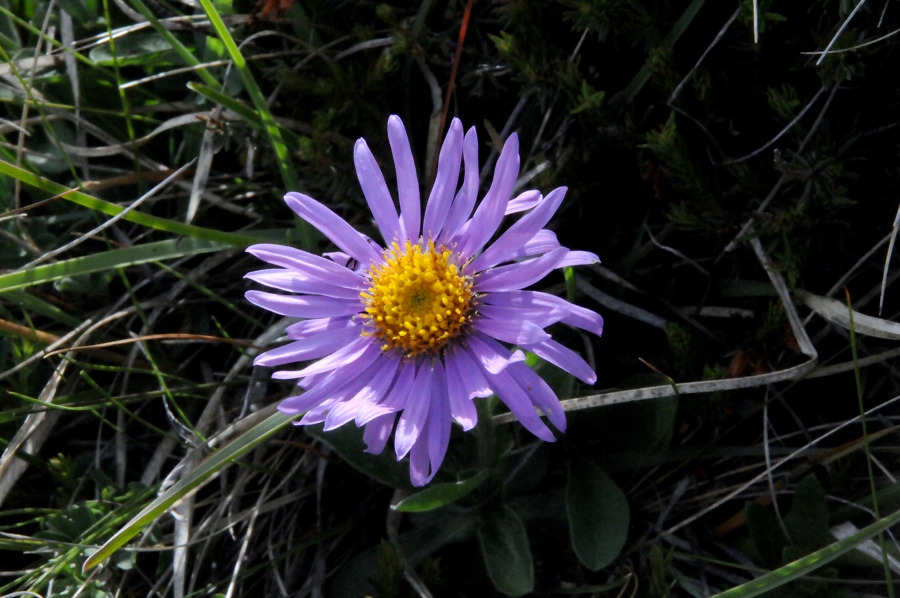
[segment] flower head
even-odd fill
[[[399,214],[381,172],[364,140],[357,141],[353,155],[362,190],[384,241],[383,246],[362,235],[327,207],[302,193],[288,193],[284,200],[297,214],[317,228],[341,250],[321,257],[288,246],[256,244],[247,251],[278,268],[248,273],[247,278],[293,295],[247,291],[250,302],[279,314],[302,319],[285,330],[292,342],[257,356],[254,364],[268,367],[317,360],[299,370],[275,371],[274,378],[298,380],[305,393],[283,400],[278,409],[287,414],[305,414],[298,424],[323,423],[326,431],[352,421],[365,428],[364,437],[369,452],[381,453],[393,431],[397,459],[410,455],[410,473],[413,484],[424,485],[434,477],[447,451],[452,421],[470,430],[478,418],[472,399],[496,394],[527,429],[546,442],[556,438],[538,415],[539,410],[559,431],[565,431],[565,416],[554,392],[524,361],[522,350],[509,350],[503,342],[532,352],[591,385],[597,378],[583,358],[553,340],[544,329],[558,321],[601,335],[604,321],[598,314],[546,293],[524,290],[554,269],[597,261],[596,255],[562,248],[552,232],[544,228],[565,198],[566,188],[557,188],[544,197],[532,190],[511,199],[519,168],[518,141],[515,133],[505,142],[488,191],[476,208],[479,179],[475,128],[464,134],[460,120],[454,119],[441,148],[436,179],[422,213],[417,174],[405,129],[398,116],[388,120],[388,133],[397,175]],[[491,243],[505,214],[527,212]],[[463,184],[457,189],[461,165]]]

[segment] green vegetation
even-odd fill
[[[0,594],[100,598],[119,596],[315,596],[384,598],[482,596],[895,596],[900,550],[892,531],[900,523],[897,269],[893,260],[900,186],[898,130],[900,13],[892,2],[826,2],[613,0],[360,2],[213,0],[0,0]],[[294,427],[274,406],[294,389],[251,361],[280,338],[286,322],[244,301],[244,274],[260,265],[242,249],[261,240],[328,252],[332,247],[280,201],[290,189],[318,198],[370,236],[377,235],[353,169],[353,143],[364,136],[394,189],[386,123],[390,113],[403,117],[422,178],[433,176],[437,145],[453,115],[479,131],[483,194],[503,141],[514,130],[521,140],[520,189],[570,188],[552,227],[565,246],[597,253],[604,263],[550,276],[544,289],[604,314],[606,333],[598,340],[558,323],[550,332],[597,367],[598,385],[589,388],[531,354],[527,360],[565,401],[570,429],[553,444],[537,441],[490,398],[479,402],[480,425],[469,434],[455,428],[445,464],[429,487],[412,490],[406,463],[364,453],[360,430]]]

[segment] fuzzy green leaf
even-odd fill
[[[509,596],[520,596],[532,592],[534,585],[534,575],[531,551],[525,528],[518,516],[508,506],[484,517],[478,531],[479,544],[489,577],[497,590]]]
[[[626,541],[630,517],[629,505],[624,494],[615,482],[605,472],[589,461],[577,459],[569,463],[566,491],[566,507],[572,544],[576,554],[584,566],[593,571],[606,567],[617,557]]]
[[[395,505],[392,505],[392,509],[403,512],[421,512],[430,511],[456,501],[470,493],[480,486],[489,476],[489,472],[483,471],[461,481],[435,484],[424,490],[407,497]]]

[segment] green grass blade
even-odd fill
[[[301,190],[300,182],[287,147],[282,137],[281,132],[270,111],[264,95],[258,86],[248,65],[236,44],[230,32],[213,5],[211,0],[200,0],[200,4],[223,43],[248,93],[265,128],[277,158],[277,162],[285,185],[287,190]],[[314,239],[311,226],[302,220],[299,224],[301,231],[302,245],[305,250],[314,250]]]
[[[7,292],[4,298],[10,300],[15,304],[38,314],[45,316],[74,328],[79,326],[83,320],[64,311],[58,307],[24,291],[17,290]]]
[[[180,238],[144,244],[133,247],[92,254],[33,268],[26,271],[18,271],[0,275],[0,294],[6,292],[58,280],[64,277],[103,271],[110,269],[231,249],[236,249],[234,244],[195,238]],[[263,242],[278,243],[292,245],[294,230],[274,229],[263,231],[251,231],[246,237],[242,237],[241,247]],[[35,310],[36,300],[28,299],[29,303]],[[9,294],[7,297],[15,300],[22,296]],[[68,323],[75,322],[73,318],[69,317]]]
[[[872,507],[876,518],[881,518],[880,509],[870,447],[870,438],[867,428],[863,391],[859,363],[856,334],[856,328],[854,320],[854,312],[849,290],[845,289],[847,308],[849,314],[851,351],[854,368],[854,372],[860,416],[860,422],[862,430],[872,502]],[[878,538],[882,556],[882,560],[889,598],[895,597],[888,553],[885,549],[884,533],[879,533]]]
[[[92,254],[8,274],[0,275],[0,293],[58,280],[64,277],[85,274],[138,264],[195,255],[235,248],[231,245],[202,239],[184,238],[145,244],[133,247]]]
[[[153,12],[140,0],[130,0],[131,4],[141,13],[154,28],[160,36],[164,38],[186,63],[191,66],[197,66],[201,64],[198,58],[173,35],[170,30],[166,29],[159,21]],[[210,86],[220,85],[216,78],[204,68],[200,68],[196,70],[199,77]]]
[[[232,463],[236,459],[262,442],[292,421],[294,417],[276,412],[203,461],[199,466],[148,505],[86,560],[83,568],[85,572],[101,563],[164,513],[176,503],[201,487],[215,474]]]
[[[239,115],[248,125],[261,134],[266,134],[267,132],[265,125],[259,116],[257,112],[240,101],[225,93],[199,83],[192,82],[187,84],[188,88],[203,96],[213,102],[217,103]],[[294,142],[298,141],[297,135],[291,131],[279,127],[283,134]]]
[[[230,32],[210,0],[200,0],[200,4],[209,20],[222,42],[242,81],[265,128],[276,157],[281,176],[287,191],[297,191],[301,189],[300,181],[290,153],[281,134],[281,130],[276,123],[265,97],[257,84],[248,64],[234,40]],[[312,230],[307,222],[299,221],[303,249],[311,250],[316,246]]]
[[[0,160],[0,173],[11,177],[31,186],[54,195],[63,195],[62,198],[82,206],[113,216],[117,215],[125,209],[120,206],[99,199],[77,190],[73,191],[71,189],[9,163]],[[240,234],[223,232],[164,219],[133,210],[122,217],[125,220],[151,228],[179,235],[212,241],[233,246],[244,247],[256,242],[251,238]]]
[[[278,158],[278,162],[285,184],[291,189],[299,189],[299,179],[291,161],[289,153],[267,104],[264,96],[256,83],[247,63],[236,44],[229,30],[223,21],[210,0],[200,0],[200,4],[223,43],[251,98],[260,118],[265,126],[271,142]]]
[[[713,596],[712,598],[748,598],[761,595],[785,584],[798,579],[815,571],[881,533],[900,523],[900,511],[897,511],[850,536],[768,573],[752,581]]]

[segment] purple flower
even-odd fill
[[[422,214],[416,169],[404,125],[396,115],[388,120],[388,134],[397,175],[400,216],[380,170],[364,139],[357,140],[353,154],[359,181],[385,246],[365,237],[327,207],[306,195],[292,192],[284,197],[289,207],[329,238],[341,251],[321,257],[288,246],[256,244],[247,251],[278,268],[251,272],[247,278],[293,295],[247,291],[248,301],[276,313],[302,319],[285,330],[293,342],[259,355],[254,364],[268,367],[317,360],[301,369],[274,372],[276,379],[298,379],[304,393],[282,401],[278,409],[287,414],[305,414],[298,424],[322,423],[326,431],[352,421],[363,427],[368,453],[381,453],[393,431],[397,460],[410,455],[410,477],[416,487],[428,483],[439,469],[447,449],[453,420],[469,431],[478,418],[472,399],[496,394],[527,429],[546,442],[556,438],[539,416],[540,411],[560,432],[566,429],[565,415],[554,392],[526,363],[522,350],[511,351],[504,342],[532,352],[591,385],[597,375],[580,356],[553,340],[543,329],[559,321],[601,335],[604,321],[598,314],[546,293],[522,290],[540,280],[553,269],[594,262],[596,255],[561,248],[554,233],[543,228],[561,205],[567,188],[557,188],[544,197],[532,190],[510,200],[519,170],[518,141],[515,133],[505,142],[490,188],[476,208],[479,177],[476,131],[472,127],[464,136],[461,122],[454,118],[440,152],[436,179]],[[505,214],[528,212],[490,243]],[[464,170],[462,186],[456,189],[462,163]]]

